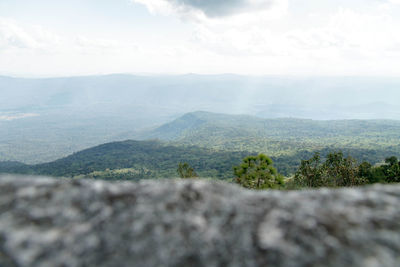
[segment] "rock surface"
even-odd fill
[[[32,177],[1,176],[0,181],[0,266],[211,266],[396,266],[400,266],[400,186],[377,186],[352,189],[285,192],[274,191],[262,192],[248,191],[232,185],[207,181],[147,181],[139,183],[110,183],[99,181],[57,179]]]

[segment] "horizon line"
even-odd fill
[[[71,75],[67,74],[63,75],[32,75],[4,74],[0,73],[0,77],[6,78],[23,79],[39,79],[76,78],[95,77],[118,76],[125,76],[148,77],[169,77],[192,76],[207,76],[211,77],[224,76],[249,77],[256,78],[281,77],[294,78],[392,78],[396,78],[400,79],[400,75],[372,75],[364,74],[366,75],[357,74],[359,75],[345,74],[331,74],[333,75],[323,74],[325,75],[319,74],[314,75],[308,74],[251,74],[229,73],[195,73],[191,72],[183,73],[140,73],[118,72],[114,73],[109,73],[78,74]]]

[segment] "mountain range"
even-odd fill
[[[390,120],[352,120],[318,121],[306,119],[265,119],[247,115],[232,115],[199,111],[188,113],[172,121],[154,129],[140,131],[133,134],[138,141],[111,142],[83,150],[54,161],[30,165],[13,161],[4,161],[0,163],[0,172],[51,175],[56,176],[104,178],[111,179],[117,178],[135,179],[165,177],[177,177],[176,169],[179,162],[188,162],[203,177],[226,179],[231,178],[233,166],[239,164],[244,157],[261,153],[271,156],[280,172],[286,176],[293,175],[302,160],[309,159],[316,151],[323,155],[340,150],[360,161],[367,161],[373,164],[383,162],[387,156],[400,156],[400,121]]]
[[[400,79],[387,77],[310,77],[214,75],[140,76],[124,74],[114,75],[53,78],[26,78],[0,77],[0,160],[15,161],[34,164],[52,161],[103,143],[133,139],[143,140],[153,138],[169,141],[174,141],[225,150],[261,150],[277,155],[309,146],[312,137],[312,149],[319,149],[329,145],[337,145],[339,136],[344,137],[338,143],[360,148],[376,148],[375,142],[381,147],[391,148],[393,138],[387,136],[391,124],[376,122],[370,139],[368,128],[362,138],[353,138],[346,143],[345,138],[354,122],[362,130],[364,121],[336,121],[340,119],[400,119],[400,109],[398,101],[400,97]],[[227,115],[213,115],[212,122],[193,112],[199,110]],[[186,129],[177,128],[178,123],[189,123]],[[383,127],[381,131],[385,139],[379,138],[379,127]],[[230,118],[229,115],[248,114]],[[337,120],[333,122],[319,122],[322,120]],[[326,134],[329,128],[330,134],[330,140]],[[194,119],[186,119],[194,114]],[[201,119],[208,123],[200,124]],[[367,124],[374,124],[371,120]]]

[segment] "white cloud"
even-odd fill
[[[337,12],[332,15],[326,24],[304,30],[291,31],[287,35],[294,41],[294,45],[299,48],[315,50],[321,50],[327,48],[333,48],[339,50],[352,50],[356,53],[363,54],[367,56],[374,54],[380,55],[395,43],[400,42],[400,33],[398,30],[400,26],[400,22],[394,19],[385,13],[377,14],[359,13],[351,9],[340,8]]]
[[[241,22],[254,19],[255,17],[272,18],[276,18],[282,16],[287,10],[288,0],[131,0],[131,1],[145,5],[151,13],[159,13],[168,15],[177,14],[184,19],[190,19],[198,22],[215,21],[222,21],[225,23],[231,23],[239,20]]]
[[[75,36],[65,36],[54,33],[38,25],[26,25],[20,24],[13,20],[2,18],[0,16],[0,53],[11,50],[36,50],[37,53],[68,53],[72,51],[86,53],[89,51],[92,53],[101,53],[107,50],[118,49],[121,44],[115,40],[111,40],[95,38],[89,38],[81,35]]]
[[[245,1],[227,1],[243,8],[246,12],[233,11],[229,9],[220,12],[219,16],[210,13],[202,4],[216,5],[208,1],[196,6],[183,8],[178,5],[189,5],[189,1],[145,0],[130,0],[143,3],[154,12],[166,12],[172,15],[191,19],[188,21],[171,19],[165,26],[141,25],[143,31],[133,31],[133,27],[114,35],[110,30],[103,30],[93,33],[89,30],[85,36],[83,31],[78,35],[50,31],[44,27],[27,25],[15,21],[0,18],[0,73],[21,72],[65,75],[120,72],[155,73],[224,73],[228,72],[246,74],[313,74],[400,75],[400,16],[397,16],[400,6],[381,1],[359,10],[353,6],[344,8],[327,8],[323,10],[310,8],[298,11],[294,5],[287,9],[287,1],[274,1],[275,4],[258,10],[242,6]],[[384,2],[393,8],[379,8]],[[154,20],[166,21],[168,19],[152,16]],[[115,39],[100,38],[103,36],[111,37]],[[309,0],[315,3],[320,0]],[[172,24],[175,28],[167,28]]]
[[[30,34],[22,28],[17,25],[14,21],[6,19],[0,19],[0,49],[19,48],[36,48],[40,47],[40,42]]]
[[[95,38],[81,35],[67,35],[60,33],[55,33],[39,25],[27,25],[13,20],[0,17],[0,73],[12,75],[17,74],[30,75],[34,74],[39,75],[52,75],[56,74],[61,75],[70,75],[96,73],[100,72],[105,73],[112,72],[112,65],[118,66],[122,61],[131,58],[133,53],[137,53],[138,48],[135,44],[128,42],[122,42],[110,39]],[[126,70],[120,69],[115,72],[125,72]],[[110,67],[110,72],[105,69]]]
[[[277,28],[278,22],[270,26],[267,22],[259,23],[252,23],[241,26],[206,24],[197,25],[194,35],[194,43],[215,53],[224,57],[241,58],[248,61],[246,67],[250,65],[259,71],[270,72],[275,66],[289,72],[333,73],[340,74],[384,73],[388,74],[399,73],[400,65],[400,24],[399,18],[391,16],[389,12],[382,10],[378,12],[358,12],[349,8],[338,8],[327,17],[321,18],[312,18],[312,24]],[[281,19],[280,23],[285,24]]]

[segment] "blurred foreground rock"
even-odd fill
[[[4,176],[0,178],[0,266],[230,266],[400,266],[400,186],[377,186],[353,189],[292,192],[252,192],[231,185],[206,181],[150,181],[139,183],[110,183],[99,181],[85,181],[57,180],[48,178]]]

